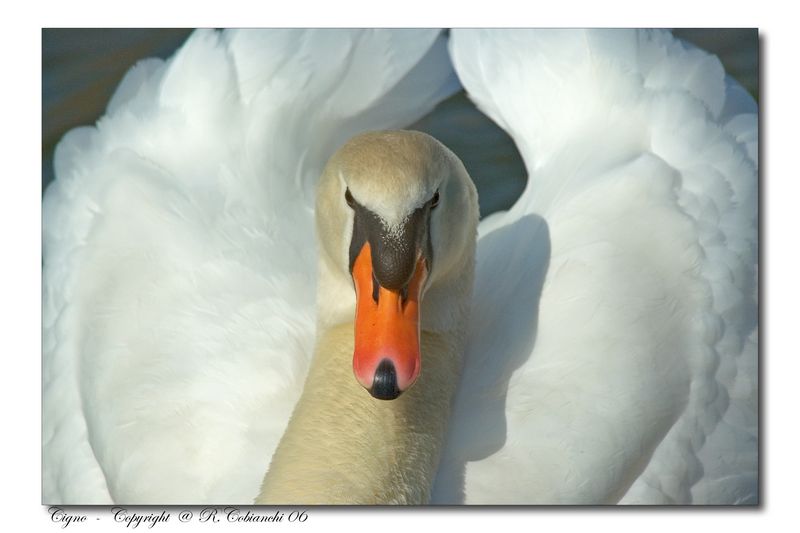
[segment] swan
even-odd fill
[[[752,503],[757,501],[757,107],[743,89],[726,77],[717,59],[660,31],[453,30],[448,37],[436,31],[197,31],[169,61],[145,60],[127,74],[96,127],[71,131],[56,148],[56,178],[43,200],[43,500],[48,503],[278,503]],[[478,107],[512,136],[530,173],[526,189],[511,210],[478,222],[476,199],[463,166],[443,145],[424,135],[401,131],[462,84]],[[421,218],[430,245],[403,256],[403,283],[379,283],[377,302],[418,299],[419,357],[394,356],[388,364],[360,339],[356,303],[371,306],[369,271],[381,269],[380,234],[402,240],[404,221]]]
[[[332,158],[320,180],[316,211],[320,250],[318,314],[321,334],[305,386],[286,432],[276,450],[257,503],[428,503],[463,352],[463,345],[473,278],[478,211],[477,192],[462,163],[454,154],[425,133],[405,131],[367,133],[350,140]]]

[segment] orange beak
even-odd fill
[[[405,298],[399,291],[389,290],[379,285],[373,274],[370,243],[366,242],[354,262],[352,273],[355,285],[357,300],[355,327],[355,345],[353,368],[357,380],[378,399],[393,399],[412,385],[419,375],[421,366],[420,343],[419,308],[421,293],[427,274],[424,257],[419,256]]]

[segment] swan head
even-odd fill
[[[317,227],[323,260],[323,271],[327,269],[328,281],[338,278],[342,292],[349,284],[350,298],[344,295],[344,301],[355,301],[355,310],[350,306],[350,320],[355,315],[353,370],[357,381],[378,399],[394,399],[414,384],[421,372],[424,354],[420,354],[420,328],[446,329],[458,320],[464,294],[471,292],[472,270],[478,213],[477,193],[461,161],[447,148],[429,135],[412,131],[383,131],[357,135],[337,151],[328,163],[321,179],[317,199]]]

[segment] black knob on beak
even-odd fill
[[[372,396],[378,399],[385,400],[392,400],[397,398],[401,393],[397,385],[397,379],[395,367],[389,359],[383,359],[376,370],[372,386],[369,391]]]

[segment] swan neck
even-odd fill
[[[344,324],[325,331],[320,337],[305,387],[285,434],[274,455],[256,504],[420,504],[428,502],[460,369],[460,350],[454,341],[457,337],[451,334],[423,332],[421,340],[425,355],[424,370],[416,384],[394,401],[376,400],[357,383],[352,374],[353,324]]]

